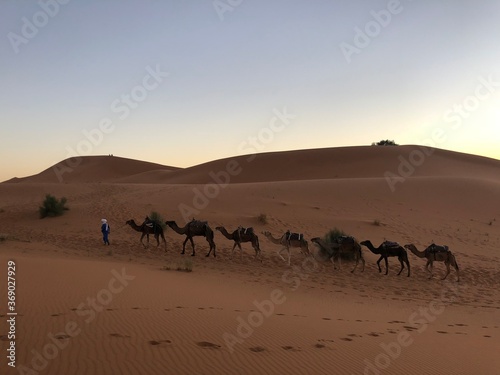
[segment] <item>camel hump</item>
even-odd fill
[[[449,247],[445,245],[438,245],[433,243],[428,247],[429,251],[436,253],[439,252],[447,252],[449,251]]]
[[[237,228],[239,229],[240,233],[245,234],[245,235],[248,234],[254,234],[254,228],[252,227],[246,227],[248,228],[242,227]]]
[[[288,241],[295,240],[300,241],[304,239],[304,237],[302,233],[292,233],[289,231],[287,231],[286,234],[286,238]]]
[[[383,243],[383,247],[388,248],[393,248],[401,246],[399,244],[399,243],[392,241],[384,241]]]
[[[337,241],[339,244],[348,243],[353,243],[355,242],[355,238],[351,236],[343,235],[338,237],[337,236]]]

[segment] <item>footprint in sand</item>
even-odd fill
[[[349,338],[340,338],[341,340],[346,341],[353,341],[353,339]]]
[[[457,323],[454,325],[464,327],[469,326],[467,324]]]
[[[69,339],[70,337],[69,335],[65,334],[59,334],[55,336],[53,336],[57,339],[62,340]]]
[[[282,346],[282,350],[283,349],[287,351],[289,351],[298,352],[302,350],[299,348],[295,348],[292,346]]]
[[[62,313],[54,313],[56,314],[51,314],[52,317],[55,317],[63,315]]]
[[[324,320],[331,320],[331,318],[324,318],[326,317],[322,318]]]
[[[258,346],[257,347],[253,347],[249,348],[250,351],[255,352],[262,352],[266,350],[265,348]]]
[[[214,349],[218,349],[222,346],[209,342],[203,341],[201,342],[197,342],[196,344],[201,347],[205,348]]]
[[[402,327],[406,329],[406,330],[411,332],[412,331],[417,330],[417,328],[412,326],[404,326]]]
[[[1,341],[9,341],[8,335],[1,335],[0,338]]]
[[[285,314],[283,313],[278,313],[275,315],[280,316],[285,316]]]
[[[493,336],[487,335],[483,335],[483,337],[487,338],[491,338]]]
[[[446,331],[435,331],[438,333],[444,334],[448,334],[448,332]]]
[[[381,335],[380,334],[375,332],[371,332],[366,335],[368,335],[373,337],[377,337]]]
[[[321,349],[326,347],[326,345],[319,343],[317,343],[313,346],[316,348]]]
[[[161,345],[162,346],[166,346],[161,344],[169,344],[173,342],[170,340],[151,340],[150,339],[149,344],[155,346]]]

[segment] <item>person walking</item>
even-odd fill
[[[110,227],[106,219],[102,219],[101,222],[101,231],[103,235],[104,246],[105,245],[110,245],[108,238],[108,236],[110,232]]]

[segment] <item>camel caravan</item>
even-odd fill
[[[310,241],[315,244],[327,260],[332,262],[334,270],[341,268],[341,260],[343,256],[354,260],[355,264],[350,273],[354,273],[360,261],[362,265],[361,272],[366,268],[362,250],[362,246],[366,247],[372,253],[380,256],[376,263],[380,274],[382,270],[380,263],[384,259],[385,267],[385,275],[389,274],[388,257],[397,257],[401,267],[397,275],[399,276],[406,267],[407,271],[407,277],[410,277],[410,265],[407,250],[419,258],[427,259],[425,269],[429,274],[429,279],[433,278],[433,262],[444,262],[447,272],[441,280],[446,279],[450,272],[450,267],[454,267],[459,282],[459,268],[454,254],[444,245],[432,244],[420,252],[414,244],[407,244],[403,246],[396,242],[390,241],[384,241],[378,247],[374,246],[370,240],[359,242],[352,236],[339,235],[331,241],[327,241],[319,237],[314,237]],[[192,249],[191,257],[196,255],[193,237],[199,236],[205,238],[209,245],[209,250],[205,257],[209,257],[211,253],[216,257],[216,245],[214,240],[215,234],[207,222],[194,219],[182,227],[178,226],[175,221],[167,221],[163,225],[147,217],[140,226],[132,219],[125,222],[136,231],[141,233],[140,241],[144,248],[149,248],[149,235],[153,235],[159,248],[161,238],[164,245],[164,250],[168,251],[163,228],[169,227],[178,234],[186,236],[183,245],[181,254],[185,254],[186,243],[190,241]],[[296,247],[304,257],[314,257],[314,253],[310,252],[308,242],[302,233],[298,233],[288,230],[278,238],[268,231],[261,232],[268,241],[280,247],[276,254],[289,266],[291,265],[291,250]],[[243,250],[241,244],[249,241],[255,252],[254,259],[262,262],[263,258],[258,237],[253,227],[239,227],[233,231],[228,231],[223,225],[215,228],[224,237],[233,242],[230,258],[232,259],[236,246],[240,251],[240,259],[242,259]],[[287,259],[283,258],[282,252],[287,252]],[[146,236],[147,244],[142,241]]]

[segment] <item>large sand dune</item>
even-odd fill
[[[262,154],[249,162],[246,155],[183,169],[150,165],[114,157],[90,158],[62,185],[45,173],[14,183],[0,183],[0,232],[5,241],[0,242],[1,278],[6,281],[7,260],[17,262],[17,309],[16,362],[41,374],[372,374],[498,374],[500,335],[499,249],[500,245],[499,171],[500,161],[436,149],[393,187],[383,175],[388,171],[395,174],[417,146],[399,147],[359,147]],[[340,270],[334,270],[331,263],[304,257],[294,249],[290,268],[275,254],[280,248],[259,235],[264,262],[253,261],[254,250],[247,244],[231,258],[232,243],[216,231],[217,258],[206,258],[207,241],[195,237],[197,256],[180,255],[184,237],[167,229],[167,251],[142,249],[139,233],[124,225],[129,218],[140,222],[152,210],[183,225],[190,217],[207,220],[213,229],[220,224],[234,230],[239,224],[278,235],[288,229],[304,233],[307,240],[337,226],[360,240],[412,242],[421,248],[433,242],[449,245],[460,265],[461,281],[457,284],[454,269],[443,282],[444,264],[436,263],[434,279],[428,281],[424,260],[409,254],[412,276],[398,275],[399,261],[389,258],[389,275],[380,274],[375,264],[378,256],[363,248],[366,271],[351,274],[352,264],[343,262]],[[67,197],[70,210],[58,218],[38,219],[37,209],[46,193]],[[9,345],[5,297],[0,312],[5,320],[0,327],[0,347],[5,354]],[[112,227],[110,247],[102,246],[98,224],[106,216]],[[23,373],[7,367],[5,357],[0,364],[3,374]],[[231,180],[216,186],[213,175],[223,177],[227,171]],[[193,273],[176,272],[187,261],[192,262]],[[231,175],[236,162],[241,171]],[[265,214],[267,222],[257,219]],[[4,296],[6,282],[0,287]]]

